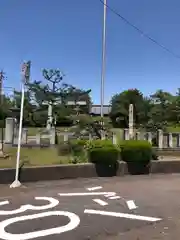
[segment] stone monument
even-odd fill
[[[134,109],[133,104],[130,104],[129,107],[129,138],[132,139],[133,139],[134,135],[134,131],[133,127],[134,119],[132,118],[134,118],[133,114],[134,110],[133,112]]]
[[[5,131],[5,144],[13,144],[14,135],[15,123],[15,118],[6,118]]]

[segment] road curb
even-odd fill
[[[20,181],[23,182],[30,182],[43,181],[54,180],[65,179],[80,178],[84,178],[99,177],[97,170],[95,165],[91,163],[84,163],[86,164],[66,165],[41,166],[31,167],[25,167],[21,169],[20,170]],[[150,165],[150,174],[167,173],[180,173],[180,161],[166,161],[161,160],[157,161],[152,161]],[[13,182],[15,175],[15,169],[0,169],[0,184],[8,184]],[[124,162],[119,162],[115,176],[120,176],[129,175],[128,171],[127,164]]]
[[[152,174],[165,173],[163,174],[170,173],[180,173],[180,161],[174,160],[159,160],[157,161],[152,161],[150,167],[150,173]]]

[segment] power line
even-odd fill
[[[146,38],[155,44],[163,49],[167,52],[169,53],[176,58],[180,59],[180,55],[177,54],[173,52],[173,51],[162,44],[160,43],[155,39],[148,34],[146,33],[141,29],[136,26],[123,16],[110,6],[107,4],[104,4],[103,0],[99,0],[103,5],[107,5],[105,6],[113,13],[117,16],[121,18],[121,20],[123,20],[126,24],[130,26],[135,30],[141,34],[141,36],[145,37]]]

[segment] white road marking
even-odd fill
[[[114,192],[112,192],[107,194],[104,196],[108,198],[111,197],[116,196],[116,193]]]
[[[100,199],[93,199],[93,201],[101,205],[101,206],[105,206],[109,204],[108,203]]]
[[[9,204],[9,201],[2,201],[1,203],[0,201],[0,206],[6,205]]]
[[[0,199],[4,199],[2,200],[13,197],[11,196],[2,196],[4,197],[0,197]]]
[[[127,205],[130,210],[136,209],[137,207],[135,204],[133,200],[128,200],[130,201],[126,201]]]
[[[120,199],[122,198],[119,196],[111,196],[113,197],[109,197],[109,199],[113,200]]]
[[[145,221],[154,222],[162,220],[161,218],[158,218],[143,216],[131,214],[129,214],[114,212],[110,212],[97,210],[85,209],[84,213],[91,214],[93,214],[107,216],[117,217],[124,218],[138,220]]]
[[[92,191],[102,189],[102,186],[95,186],[97,187],[87,188],[88,191]]]
[[[74,229],[78,226],[80,222],[80,218],[75,214],[70,212],[58,211],[54,211],[50,212],[45,212],[31,215],[16,217],[5,220],[1,222],[0,223],[0,239],[9,240],[27,240],[36,238],[41,237],[43,237],[51,235],[60,234],[64,232],[70,231]],[[69,218],[70,220],[70,222],[66,225],[54,228],[49,228],[49,229],[31,232],[20,234],[14,234],[6,232],[5,229],[8,226],[14,223],[25,221],[27,220],[40,219],[44,217],[48,217],[49,216],[65,216]]]
[[[56,199],[49,197],[35,197],[36,200],[40,200],[49,201],[49,204],[47,204],[42,206],[38,206],[28,205],[30,204],[26,205],[22,205],[20,208],[13,210],[0,210],[0,215],[11,215],[21,213],[26,211],[27,210],[38,210],[36,211],[46,210],[54,207],[58,205],[59,203],[60,202]],[[4,204],[9,204],[8,200],[7,203]]]
[[[59,196],[91,196],[102,195],[106,195],[111,194],[112,195],[116,193],[113,192],[86,192],[82,193],[58,193]]]

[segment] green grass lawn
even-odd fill
[[[27,148],[21,148],[21,154],[20,161],[21,165],[24,161],[24,166],[36,166],[47,165],[66,164],[71,163],[71,157],[69,156],[58,156],[58,153],[56,148],[31,148],[33,149]],[[10,147],[5,149],[5,152],[10,155],[10,157],[6,159],[0,159],[0,168],[14,168],[16,163],[16,156],[17,148],[15,147]]]
[[[176,133],[180,133],[180,126],[170,126],[168,127],[167,128],[168,133],[169,132]]]

